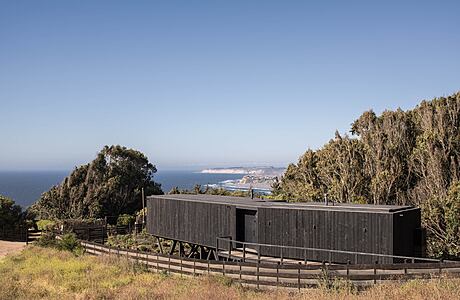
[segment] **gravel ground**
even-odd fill
[[[14,242],[4,241],[0,241],[0,258],[2,258],[7,255],[13,253],[21,251],[27,245],[23,242]]]

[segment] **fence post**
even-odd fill
[[[149,255],[147,251],[146,254],[146,258],[145,256],[146,261],[145,259],[147,269],[148,269],[150,264],[149,263]]]
[[[118,259],[120,255],[119,251],[120,253],[120,249],[118,245],[117,247],[117,257]]]
[[[331,265],[332,261],[332,252],[329,252],[329,265]]]
[[[225,275],[225,260],[222,260],[222,273],[224,277]]]
[[[358,253],[355,253],[355,264],[358,264]]]
[[[285,248],[281,247],[281,252],[280,250],[281,254],[280,252],[280,259],[282,265],[283,263],[283,249]]]
[[[406,266],[407,262],[407,259],[405,259],[404,262],[404,274],[407,275],[407,264]]]
[[[351,260],[347,260],[346,271],[347,280],[349,280],[349,275],[350,271],[349,266],[351,262],[349,261]]]
[[[278,288],[279,284],[279,269],[280,263],[278,260],[276,270],[276,285]]]
[[[216,241],[216,253],[215,251],[216,256],[216,260],[218,260],[219,245],[219,239],[217,236]]]
[[[230,238],[229,240],[229,250],[228,259],[232,258],[231,257],[232,247],[232,242]]]
[[[210,262],[208,258],[207,263],[207,272],[209,276],[210,270]]]
[[[169,252],[168,255],[168,274],[172,273],[171,272],[170,269],[171,258]]]
[[[257,289],[259,289],[259,274],[260,262],[260,258],[258,258],[257,263]]]
[[[376,280],[377,270],[377,266],[378,262],[376,259],[374,266],[374,284],[376,284]]]
[[[243,262],[245,262],[246,254],[246,246],[244,242],[243,244]]]
[[[159,255],[160,254],[156,253],[156,258],[157,268],[157,272],[158,274],[160,270],[159,269]]]
[[[439,264],[439,277],[441,277],[442,271],[442,267],[443,259],[440,259]]]
[[[298,290],[300,293],[301,285],[301,277],[300,279],[301,271],[301,262],[299,262],[298,265]]]
[[[240,261],[238,261],[239,267],[239,279],[241,282],[242,278],[242,262]]]
[[[304,262],[306,266],[307,264],[307,249],[304,249]]]
[[[193,274],[195,277],[196,273],[196,261],[194,258],[193,263]]]
[[[179,253],[180,259],[180,276],[182,277],[183,276],[182,272],[183,268],[182,263],[183,265],[183,261],[181,253]]]

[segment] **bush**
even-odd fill
[[[144,232],[137,234],[115,235],[109,236],[107,244],[113,247],[117,247],[131,249],[135,249],[147,252],[155,252],[157,249],[157,244],[155,238],[146,232]]]
[[[80,244],[75,234],[71,233],[64,234],[60,239],[57,239],[55,234],[52,232],[43,232],[41,236],[36,243],[38,246],[51,248],[55,248],[60,250],[69,251],[77,255],[83,254],[83,248]]]
[[[56,236],[54,233],[50,232],[43,232],[40,237],[37,241],[36,243],[38,246],[45,247],[51,247],[55,248],[57,247],[57,243]]]
[[[131,215],[127,214],[123,214],[119,216],[118,215],[117,224],[119,226],[126,226],[130,224],[134,223],[135,219],[135,217]]]
[[[67,250],[65,251],[75,252],[80,250],[81,246],[75,234],[73,233],[67,233],[62,236],[58,243],[58,248],[61,250]]]
[[[42,219],[44,220],[40,220],[36,222],[38,230],[45,230],[43,231],[51,230],[55,227],[56,223],[52,220]]]

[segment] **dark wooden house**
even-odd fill
[[[210,247],[216,247],[216,237],[229,237],[237,241],[276,245],[325,249],[404,256],[420,256],[423,244],[420,209],[408,206],[394,206],[321,203],[320,202],[298,203],[277,202],[258,199],[204,195],[181,195],[171,195],[151,196],[147,198],[148,215],[147,222],[147,232],[159,237]],[[339,253],[332,254],[322,251],[309,251],[297,249],[283,249],[283,258],[306,258],[310,260],[343,262],[356,260],[354,255]],[[264,256],[281,256],[279,247],[260,247],[256,249]],[[375,262],[375,258],[360,255],[360,262]],[[380,262],[393,262],[393,259],[379,259]]]

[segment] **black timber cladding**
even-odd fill
[[[397,255],[413,256],[417,252],[414,243],[415,230],[420,227],[420,209],[408,206],[389,206],[345,204],[325,205],[319,202],[299,203],[272,202],[259,199],[205,195],[164,195],[148,197],[147,203],[148,211],[147,230],[157,236],[212,247],[216,247],[216,237],[229,236],[236,240],[253,233],[253,229],[247,227],[248,222],[255,222],[254,236],[246,241],[278,245],[340,250]],[[264,247],[260,249],[262,255],[279,256],[281,250],[271,247]],[[302,258],[305,254],[298,250],[283,250],[283,257]],[[309,252],[306,257],[311,260],[329,260],[325,253]],[[354,260],[351,256],[334,254],[333,261]],[[254,219],[249,215],[254,215]]]

